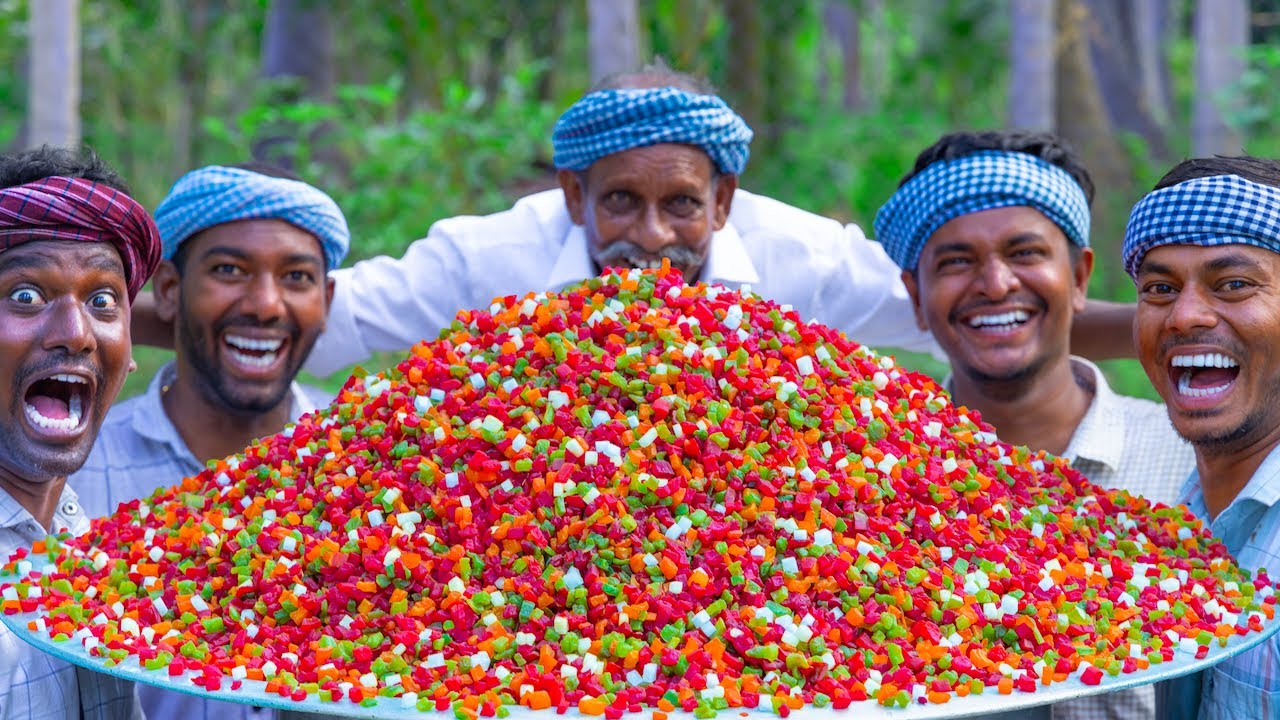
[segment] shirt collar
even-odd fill
[[[734,287],[744,284],[759,284],[760,277],[737,230],[730,224],[726,223],[725,227],[714,234],[707,260],[699,279],[708,283]],[[547,285],[549,289],[558,291],[568,285],[597,275],[589,253],[585,231],[582,226],[574,224],[570,228],[551,272]]]
[[[1062,456],[1073,464],[1079,459],[1101,464],[1113,471],[1117,470],[1123,461],[1124,451],[1124,413],[1118,406],[1118,396],[1109,386],[1101,370],[1094,364],[1083,358],[1072,356],[1071,361],[1075,366],[1084,368],[1090,373],[1094,389],[1094,395],[1089,407],[1077,426]]]

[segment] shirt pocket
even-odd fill
[[[1227,669],[1214,668],[1206,679],[1205,697],[1201,705],[1200,720],[1280,720],[1280,688],[1274,689],[1265,689],[1256,684],[1232,676]],[[1269,677],[1257,679],[1275,688],[1280,680],[1280,667],[1273,666],[1267,670]]]

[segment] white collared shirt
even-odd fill
[[[404,350],[423,339],[434,339],[460,309],[487,308],[496,297],[558,289],[597,274],[589,255],[585,231],[571,222],[561,189],[525,196],[509,210],[486,216],[459,216],[434,223],[426,238],[414,242],[401,258],[377,257],[334,272],[336,288],[326,330],[311,353],[306,369],[323,375],[368,357],[372,352]],[[816,319],[869,346],[939,352],[930,335],[918,328],[899,270],[879,244],[868,240],[857,225],[845,225],[769,198],[737,190],[727,225],[715,234],[700,280],[733,288],[748,283],[758,295],[792,306],[805,320]]]

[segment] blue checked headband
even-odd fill
[[[243,169],[219,166],[209,166],[189,172],[178,180],[156,210],[155,217],[162,238],[164,259],[171,259],[183,241],[213,226],[238,220],[259,219],[277,219],[286,221],[314,235],[322,246],[328,269],[332,270],[340,265],[350,246],[350,233],[343,213],[328,195],[307,183],[269,176]]]
[[[1221,175],[1193,179],[1151,192],[1139,201],[1132,210],[1125,232],[1122,251],[1125,269],[1134,279],[1146,253],[1159,246],[1174,244],[1213,246],[1232,244],[1250,245],[1280,253],[1280,188],[1253,182],[1234,175]]]
[[[748,145],[754,134],[745,122],[719,96],[693,93],[671,87],[650,89],[628,89],[606,90],[589,93],[568,109],[558,120],[553,133],[554,163],[558,169],[584,170],[602,157],[630,149],[664,143],[678,143],[698,146],[706,152],[721,173],[738,175],[744,169],[749,153]]]
[[[1081,186],[1063,169],[1028,153],[995,150],[974,152],[957,158],[933,162],[896,191],[879,211],[874,222],[875,235],[890,257],[904,270],[915,270],[921,253],[927,241],[942,225],[959,216],[991,209],[1015,206],[1027,206],[1039,211],[1060,227],[1069,241],[1081,247],[1088,247],[1090,216],[1088,200]]]

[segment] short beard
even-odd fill
[[[1022,367],[1000,375],[990,374],[971,366],[965,366],[963,371],[966,377],[974,384],[981,387],[984,395],[990,400],[1005,403],[1018,400],[1029,392],[1035,380],[1048,364],[1050,357],[1046,354],[1037,357]]]
[[[1199,454],[1214,457],[1222,457],[1235,455],[1252,445],[1256,438],[1264,434],[1269,426],[1266,408],[1273,407],[1275,402],[1280,402],[1279,392],[1269,392],[1268,401],[1243,419],[1234,429],[1218,434],[1205,434],[1194,437],[1186,435],[1179,431],[1179,435],[1193,446]]]
[[[179,308],[181,320],[178,324],[178,346],[196,376],[189,379],[206,402],[225,409],[229,413],[242,416],[259,415],[276,409],[287,396],[300,365],[294,358],[306,357],[315,339],[305,348],[299,347],[299,334],[296,328],[291,329],[289,365],[285,375],[266,397],[257,395],[246,398],[232,393],[224,381],[216,360],[217,348],[209,347],[203,334],[192,331],[198,325],[188,317],[185,306]],[[230,323],[219,322],[214,324],[213,333],[215,337],[221,335],[219,327]],[[245,325],[258,324],[246,320]]]

